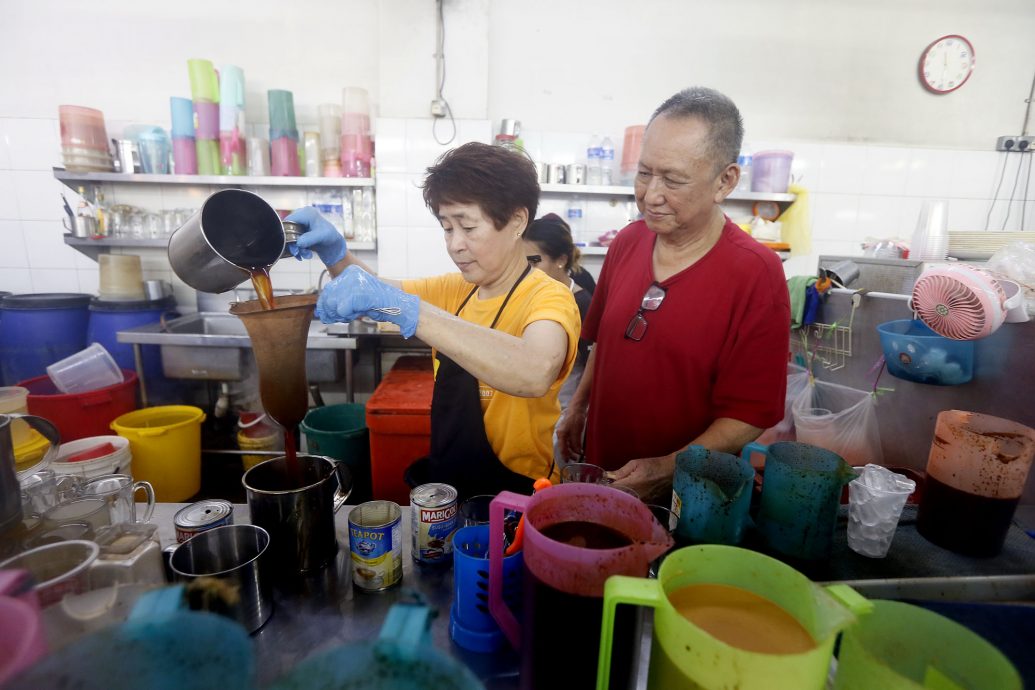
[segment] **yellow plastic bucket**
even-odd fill
[[[133,462],[133,478],[150,482],[154,488],[156,500],[160,502],[182,502],[199,492],[201,484],[201,425],[206,415],[201,409],[191,406],[161,406],[138,410],[120,416],[111,423],[111,428],[119,435],[129,439]]]
[[[269,451],[277,449],[281,436],[276,433],[270,435],[258,437],[250,437],[246,435],[244,431],[239,431],[237,435],[237,442],[240,450],[245,451],[251,450],[256,451]],[[271,459],[271,456],[265,455],[246,455],[241,455],[243,467],[245,471],[262,462]]]

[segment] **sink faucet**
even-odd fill
[[[324,277],[330,274],[326,268],[322,270],[318,279],[317,292],[320,292],[322,289],[322,284]]]

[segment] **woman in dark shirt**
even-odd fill
[[[550,213],[530,223],[523,236],[530,262],[548,275],[571,289],[580,313],[580,318],[584,319],[588,310],[595,285],[593,277],[579,265],[580,252],[574,245],[569,226],[556,214]],[[577,371],[573,370],[569,380],[577,381],[588,356],[588,343],[580,339],[578,348]],[[562,405],[567,401],[562,400]]]

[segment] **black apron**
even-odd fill
[[[406,471],[405,478],[411,488],[429,482],[443,482],[456,488],[461,501],[473,495],[488,494],[494,495],[504,490],[525,494],[532,494],[534,480],[509,470],[496,456],[486,435],[477,379],[441,352],[436,354],[439,364],[434,385],[431,412],[431,437],[430,454],[414,462]],[[530,265],[510,289],[490,327],[494,328],[516,288],[532,269]],[[455,312],[457,316],[477,290],[477,285]]]

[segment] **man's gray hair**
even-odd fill
[[[737,162],[743,139],[743,122],[738,109],[731,99],[718,91],[705,87],[692,87],[683,90],[670,97],[657,108],[651,117],[650,122],[662,115],[674,118],[698,118],[708,125],[710,136],[710,147],[719,168]]]

